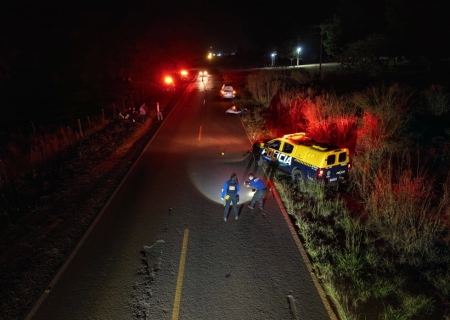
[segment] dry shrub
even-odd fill
[[[304,116],[307,121],[307,132],[310,137],[320,141],[324,141],[340,145],[347,145],[350,139],[354,136],[356,129],[357,119],[353,105],[349,104],[345,97],[338,98],[334,93],[324,93],[314,97],[312,103],[306,105],[303,112]]]
[[[2,164],[0,174],[0,187],[4,187],[13,182],[19,182],[26,175],[30,173],[34,174],[37,169],[56,155],[62,152],[68,147],[81,140],[81,136],[79,132],[73,130],[69,127],[60,127],[56,129],[43,128],[41,133],[36,133],[28,137],[12,137],[15,142],[10,142],[4,149],[2,155]],[[90,121],[89,129],[84,132],[85,138],[94,133],[99,131],[107,125],[108,122],[101,118]]]
[[[306,108],[305,105],[311,103],[309,99],[305,94],[297,93],[296,97],[290,100],[285,104],[279,102],[274,105],[271,105],[270,110],[266,118],[266,126],[274,136],[280,136],[286,134],[305,131],[306,127],[306,123],[304,118],[303,111]]]
[[[441,237],[446,229],[442,218],[447,214],[445,210],[450,204],[449,190],[444,190],[444,196],[439,199],[435,206],[436,195],[433,189],[433,183],[422,174],[414,175],[408,167],[404,169],[400,168],[394,174],[393,167],[389,164],[384,168],[380,168],[370,182],[370,185],[362,195],[365,201],[368,224],[380,239],[384,240],[399,257],[402,263],[417,265],[428,262],[427,256],[433,256],[433,250],[438,242],[442,241]]]
[[[308,72],[303,70],[263,70],[265,71],[256,72],[249,75],[247,79],[248,89],[253,99],[264,106],[268,106],[276,95],[278,95],[278,101],[283,105],[287,105],[289,101],[295,99],[301,88],[312,81],[312,78]]]
[[[252,96],[254,100],[263,105],[267,106],[275,95],[278,92],[282,82],[282,80],[277,73],[272,72],[268,71],[263,71],[255,73],[248,75],[248,89]]]
[[[313,82],[314,80],[314,76],[308,71],[304,69],[291,69],[290,74],[290,78],[292,79],[296,82],[301,85],[307,85]]]
[[[310,88],[302,91],[298,90],[290,95],[290,99],[286,98],[288,95],[280,89],[280,91],[272,102],[266,121],[267,129],[275,136],[297,132],[307,132],[308,135],[316,140],[328,142],[344,146],[349,146],[349,141],[355,136],[357,124],[357,118],[355,112],[354,106],[348,102],[345,98],[338,98],[333,94],[328,94],[316,95],[314,89]]]
[[[377,176],[377,171],[382,165],[383,160],[386,155],[385,150],[373,148],[374,149],[370,149],[363,153],[359,153],[355,154],[352,158],[352,168],[349,172],[350,176],[350,180],[352,184],[353,188],[353,195],[358,198],[363,198],[365,194],[370,194],[372,187],[371,181]]]
[[[400,138],[405,125],[408,120],[406,116],[407,106],[408,101],[412,93],[408,89],[397,84],[389,86],[373,87],[369,88],[363,92],[355,93],[351,99],[355,106],[362,110],[362,119],[360,128],[358,132],[357,152],[365,152],[375,148],[378,149],[392,145],[392,142]]]
[[[427,103],[427,107],[430,112],[434,115],[439,116],[446,113],[450,111],[450,95],[445,87],[441,85],[433,85],[424,91],[423,95]]]

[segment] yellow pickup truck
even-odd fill
[[[349,153],[348,149],[322,142],[318,142],[306,136],[305,133],[286,134],[282,137],[270,140],[260,140],[255,142],[253,146],[253,152],[258,155],[260,160],[269,164],[279,170],[292,176],[293,180],[297,182],[303,182],[307,179],[315,182],[322,181],[327,185],[335,185],[348,180],[348,173],[351,166]]]

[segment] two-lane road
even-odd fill
[[[238,115],[224,114],[230,105],[229,101],[220,101],[218,93],[221,83],[218,76],[214,75],[203,82],[199,80],[191,84],[171,112],[68,261],[55,278],[49,290],[39,301],[29,315],[29,319],[188,319],[330,319],[290,230],[273,194],[268,195],[264,212],[246,208],[251,192],[242,185],[248,172],[248,159],[246,154],[250,143]],[[220,200],[222,186],[234,171],[238,174],[241,185],[240,220],[234,221],[232,212],[227,223],[222,220],[223,206]],[[288,295],[294,299],[296,303],[289,303]],[[259,167],[256,175],[264,176]]]

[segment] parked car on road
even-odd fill
[[[221,89],[220,91],[220,95],[222,99],[230,99],[235,98],[235,92],[233,88],[233,86],[224,84]]]

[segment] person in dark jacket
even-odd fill
[[[134,108],[130,106],[128,109],[126,117],[126,119],[128,119],[131,121],[129,122],[135,123],[135,112]]]
[[[235,220],[239,219],[238,214],[238,210],[237,206],[238,198],[239,197],[238,193],[240,190],[240,186],[238,181],[237,176],[234,172],[229,179],[231,180],[226,181],[223,187],[222,192],[221,199],[225,201],[224,215],[223,217],[224,221],[227,221],[227,217],[229,212],[230,202],[232,206],[235,216]]]
[[[256,202],[260,203],[259,204],[259,209],[263,211],[263,200],[265,195],[267,191],[267,188],[263,181],[260,178],[256,177],[251,173],[250,172],[248,176],[249,180],[244,182],[246,187],[250,187],[256,189],[256,191],[248,207],[248,208],[253,209]]]

